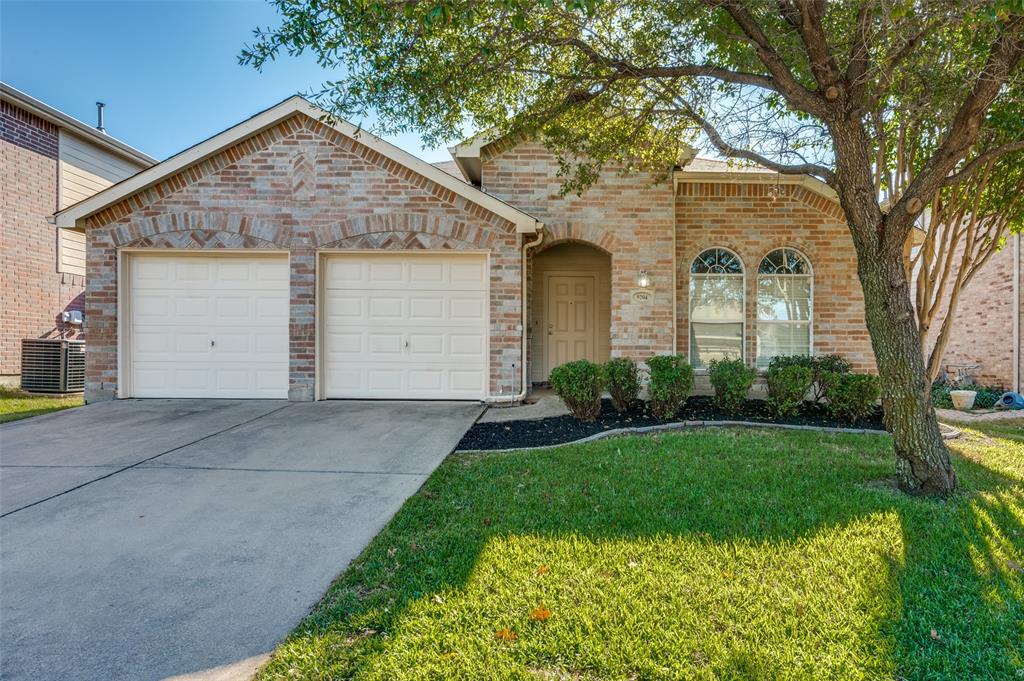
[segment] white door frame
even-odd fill
[[[115,394],[118,399],[134,398],[132,380],[131,313],[131,264],[134,257],[150,255],[160,255],[174,257],[279,257],[284,256],[290,260],[290,252],[286,249],[195,249],[156,247],[126,247],[117,249],[116,269],[117,307],[116,343],[117,347],[117,383],[115,387]]]
[[[325,289],[324,264],[327,259],[333,256],[372,256],[435,257],[457,255],[470,255],[485,256],[485,279],[487,283],[487,304],[485,308],[486,337],[485,342],[486,372],[486,385],[490,386],[492,357],[491,352],[491,341],[493,333],[491,326],[491,311],[492,289],[491,285],[492,265],[491,251],[486,249],[444,250],[431,249],[419,250],[393,249],[362,249],[324,248],[317,249],[315,270],[316,282],[316,301],[314,318],[315,324],[314,378],[316,386],[314,398],[318,401],[327,399],[324,378],[325,364],[322,354],[325,325],[322,321],[323,313],[323,306],[326,301]],[[491,392],[488,386],[485,390],[485,396]]]

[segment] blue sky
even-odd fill
[[[95,124],[95,101],[106,102],[106,128],[110,134],[160,160],[211,136],[296,93],[313,89],[333,75],[320,69],[310,57],[283,57],[260,73],[236,63],[239,50],[251,37],[252,28],[277,24],[275,10],[260,0],[209,1],[205,0],[94,2],[0,1],[0,79],[42,101],[88,123]],[[387,139],[428,161],[448,160],[445,149],[423,149],[417,135],[403,135]]]

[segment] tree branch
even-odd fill
[[[1005,144],[980,154],[970,161],[962,168],[958,171],[946,177],[942,183],[942,186],[949,186],[963,181],[968,178],[982,166],[995,159],[1006,154],[1024,150],[1024,140],[1014,142]]]
[[[1014,15],[1004,23],[971,93],[961,106],[947,132],[945,139],[927,161],[889,213],[887,219],[887,238],[890,246],[902,244],[920,209],[942,185],[956,164],[976,142],[981,131],[983,116],[1013,71],[1024,57],[1024,15]]]

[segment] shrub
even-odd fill
[[[997,386],[976,387],[977,393],[974,403],[976,407],[985,409],[994,407],[1002,395],[1006,391]]]
[[[780,366],[770,366],[766,375],[768,394],[768,404],[776,417],[781,417],[793,414],[802,405],[813,382],[813,371],[811,367],[794,364]]]
[[[842,373],[833,375],[830,379],[826,396],[830,413],[839,421],[852,423],[870,414],[879,397],[880,391],[877,377],[867,374]]]
[[[607,388],[610,394],[614,408],[620,412],[626,411],[638,398],[641,387],[636,363],[632,359],[626,358],[614,358],[605,363],[603,370]]]
[[[828,355],[815,356],[801,355],[778,356],[771,359],[768,370],[779,369],[788,366],[796,366],[809,368],[812,372],[812,397],[815,402],[820,402],[827,392],[828,382],[833,375],[849,373],[852,367],[848,361],[839,355],[830,354]]]
[[[670,419],[678,412],[693,388],[693,371],[685,356],[679,355],[661,355],[652,357],[647,362],[650,374],[650,379],[648,387],[649,401],[652,414],[659,419]]]
[[[757,374],[756,370],[747,366],[741,359],[733,360],[715,360],[709,363],[709,378],[715,393],[714,402],[720,409],[730,414],[738,414],[743,407]]]
[[[583,421],[593,421],[601,409],[601,393],[604,384],[601,366],[586,360],[578,360],[555,367],[551,372],[549,380],[553,390],[566,404],[573,416]]]
[[[812,358],[813,380],[813,397],[815,402],[820,402],[827,392],[829,384],[833,377],[850,373],[852,366],[847,360],[837,354],[829,354]]]
[[[936,382],[932,387],[931,391],[932,403],[935,408],[952,409],[953,405],[950,395],[951,388],[946,384],[942,382]]]

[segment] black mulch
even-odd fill
[[[457,446],[456,450],[483,450],[531,447],[568,443],[608,430],[623,428],[650,426],[680,421],[707,421],[738,420],[754,422],[833,427],[847,427],[885,431],[881,409],[870,416],[853,423],[838,423],[819,405],[808,403],[795,415],[782,419],[772,417],[764,400],[748,400],[742,412],[737,415],[727,414],[718,409],[708,396],[690,396],[676,417],[667,421],[655,418],[647,412],[645,403],[639,403],[630,410],[621,414],[615,411],[610,400],[603,400],[601,413],[594,422],[586,423],[567,415],[541,419],[504,422],[484,422],[475,424],[464,436]]]

